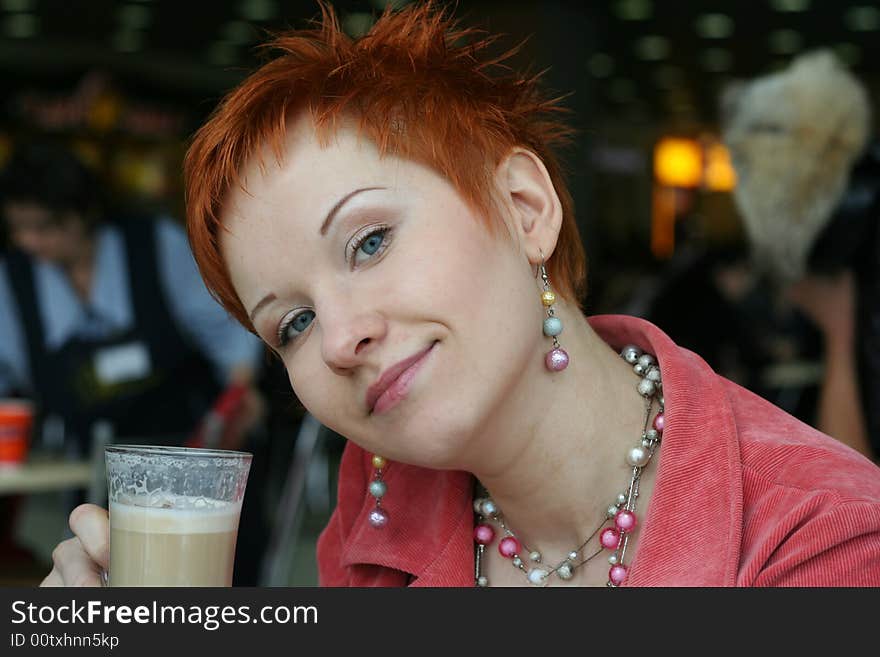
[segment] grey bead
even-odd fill
[[[616,501],[618,505],[622,505],[626,503],[627,499],[627,495],[623,493],[619,493],[616,498]]]
[[[635,364],[641,354],[641,350],[637,347],[633,345],[627,345],[622,349],[621,354],[624,359],[627,362],[631,364]]]
[[[529,556],[529,558],[531,561],[536,563],[540,563],[542,559],[542,554],[538,551],[532,551]]]
[[[387,490],[387,486],[384,481],[379,480],[375,480],[370,483],[369,488],[369,494],[376,498],[382,498],[386,494]]]
[[[637,363],[632,367],[634,371],[637,375],[642,376],[644,373],[644,368],[641,364]]]
[[[616,565],[618,562],[618,558],[616,554],[613,554],[608,557],[608,563],[612,565]]]
[[[647,370],[650,366],[655,364],[654,358],[649,354],[643,354],[638,358],[637,362],[643,366]]]
[[[638,391],[641,395],[646,396],[650,396],[655,392],[656,388],[655,383],[648,379],[642,379],[638,385]]]
[[[646,438],[651,441],[655,441],[659,439],[659,432],[655,429],[651,428],[653,429],[649,429],[646,433]]]
[[[641,442],[642,446],[647,449],[651,447],[652,443],[652,441],[646,438],[643,438]]]
[[[478,586],[483,587],[487,587],[488,585],[488,578],[484,576],[480,576],[477,581]]]
[[[661,380],[661,374],[660,370],[655,366],[651,366],[646,373],[646,378],[658,384]]]
[[[512,562],[513,566],[517,567],[517,568],[521,567],[523,563],[521,558],[519,557],[513,557]]]
[[[482,505],[485,500],[484,498],[476,498],[473,503],[474,512],[482,514]]]
[[[573,575],[573,570],[570,564],[564,563],[556,570],[556,574],[563,580],[568,580],[572,579]]]
[[[543,332],[545,336],[557,336],[561,334],[563,329],[562,321],[557,317],[547,317],[543,323]]]
[[[573,561],[577,559],[578,557],[578,552],[576,551],[570,551],[567,558]]]
[[[617,506],[612,505],[607,508],[606,513],[607,517],[610,518],[614,518],[619,510]]]

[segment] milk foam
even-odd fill
[[[174,496],[164,498],[162,506],[153,506],[149,504],[150,500],[131,497],[125,503],[111,502],[109,506],[111,527],[115,530],[149,533],[178,534],[212,533],[233,532],[237,530],[241,504],[198,497]]]

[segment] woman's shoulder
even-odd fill
[[[832,494],[841,501],[864,501],[880,505],[880,468],[862,455],[842,443],[795,418],[759,396],[725,379],[725,388],[730,401],[737,432],[745,481],[762,482],[766,485],[791,488],[809,492]]]
[[[754,394],[728,381],[726,387],[736,423],[741,462],[741,536],[737,584],[752,586],[880,586],[880,469],[861,454],[798,420]]]

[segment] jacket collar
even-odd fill
[[[437,471],[394,462],[386,471],[384,478],[392,494],[383,498],[383,506],[391,520],[381,532],[369,525],[368,516],[374,505],[373,497],[367,495],[342,552],[342,564],[347,567],[357,564],[374,564],[406,573],[415,578],[414,584],[424,586],[473,586],[473,514],[472,507],[473,477],[468,473],[457,471]],[[365,467],[369,468],[369,454],[364,453]]]
[[[590,324],[600,337],[617,350],[628,344],[634,344],[657,357],[662,372],[666,422],[659,455],[655,486],[642,527],[627,582],[631,586],[652,586],[699,581],[704,586],[730,586],[734,584],[740,557],[743,491],[739,441],[732,408],[722,379],[695,353],[675,345],[667,335],[645,320],[621,316],[599,316],[591,319]]]

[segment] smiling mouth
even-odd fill
[[[379,415],[388,411],[407,397],[410,388],[416,376],[437,343],[435,340],[428,348],[393,366],[383,374],[379,381],[371,386],[367,394],[368,415]]]

